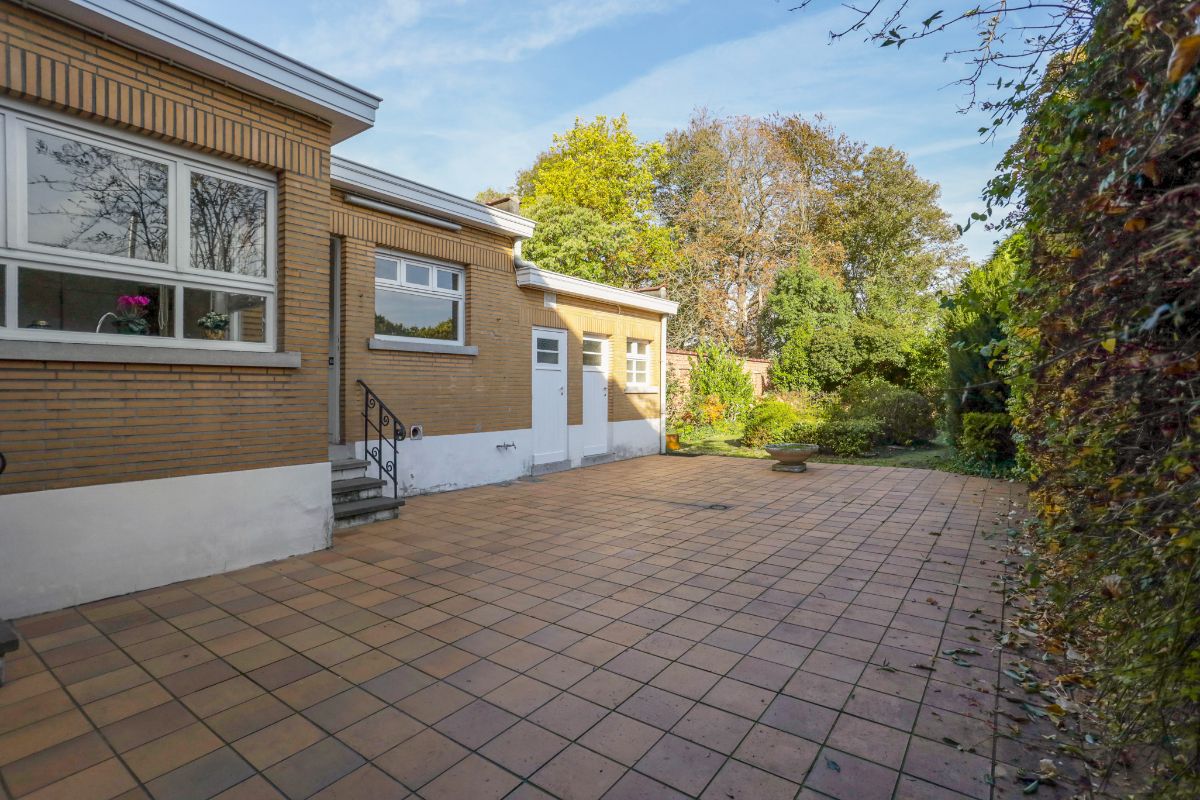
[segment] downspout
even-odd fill
[[[660,316],[661,322],[660,347],[659,346],[660,358],[660,434],[659,438],[660,454],[666,454],[667,390],[667,348],[666,344],[668,317],[665,313]],[[660,294],[665,294],[665,290],[661,290]]]
[[[523,240],[518,238],[514,240],[513,251],[513,258],[514,264],[516,269],[525,268],[537,268],[537,265],[524,259],[521,254]]]

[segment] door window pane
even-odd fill
[[[393,291],[376,290],[375,332],[379,335],[457,341],[459,337],[459,301],[447,298]]]
[[[184,338],[262,343],[267,340],[266,297],[200,289],[184,288],[183,315]]]
[[[547,338],[537,337],[537,350],[547,350],[557,352],[559,348],[559,341],[554,338]]]
[[[80,332],[153,336],[172,336],[173,287],[126,279],[113,279],[22,268],[18,274],[18,325],[22,328]]]
[[[602,340],[585,338],[582,347],[582,358],[584,366],[603,367],[603,348],[604,344]]]
[[[190,244],[192,268],[256,277],[267,277],[266,229],[267,221],[267,192],[263,189],[198,173],[192,173],[190,197]]]
[[[168,209],[169,171],[165,165],[103,147],[36,130],[27,131],[28,242],[109,256],[120,256],[163,263],[168,260]]]

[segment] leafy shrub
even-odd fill
[[[794,407],[788,403],[777,399],[766,399],[756,405],[749,413],[743,431],[742,440],[745,445],[755,447],[782,441],[790,429],[800,422],[800,415]]]
[[[881,438],[883,427],[880,421],[874,418],[861,418],[857,419],[833,419],[819,423],[802,423],[793,427],[787,434],[787,441],[798,443],[815,443],[825,452],[840,456],[858,456],[868,453]]]
[[[1015,446],[1013,441],[1011,420],[1008,414],[1000,412],[969,412],[962,415],[962,431],[958,441],[958,450],[960,455],[969,461],[992,465],[1001,464],[1011,461],[1015,455]]]
[[[742,418],[754,402],[754,390],[751,377],[744,367],[743,362],[728,346],[710,343],[704,343],[697,347],[689,378],[693,404],[699,411],[701,406],[717,407],[709,403],[714,396],[722,406],[722,419],[735,420]],[[711,420],[710,424],[720,420]]]
[[[933,405],[920,393],[896,386],[882,379],[859,376],[843,387],[838,396],[840,405],[836,417],[850,420],[869,418],[877,419],[882,426],[881,441],[905,445],[920,441],[931,441],[936,434]]]
[[[705,397],[697,404],[695,415],[699,424],[711,426],[726,420],[728,406],[718,395],[713,394]]]

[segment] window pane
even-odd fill
[[[430,281],[430,272],[429,268],[423,266],[405,263],[405,278],[406,282],[424,286],[428,286]]]
[[[192,268],[257,277],[267,277],[266,231],[268,194],[266,190],[194,172],[191,177],[190,198],[190,247]]]
[[[459,273],[448,270],[437,270],[437,287],[440,289],[457,291],[459,288]]]
[[[447,340],[454,341],[458,339],[459,327],[459,301],[447,298],[433,297],[396,291],[376,290],[376,301],[375,332],[380,335]]]
[[[266,298],[262,296],[231,293],[198,289],[184,288],[184,338],[262,343],[266,341],[267,320],[266,315]]]
[[[172,336],[173,287],[122,279],[112,279],[22,268],[18,274],[18,326],[24,328],[81,332],[154,336]]]
[[[590,366],[599,367],[603,366],[603,359],[601,354],[597,353],[590,353],[584,352],[583,357],[583,366]]]
[[[168,169],[165,165],[91,144],[31,129],[27,138],[28,240],[33,243],[104,255],[129,257],[162,263],[168,261]]]
[[[546,350],[556,352],[559,350],[559,340],[555,338],[547,338],[537,337],[537,350]]]
[[[591,353],[598,354],[602,353],[603,347],[602,341],[595,339],[590,339],[584,338],[582,348],[584,353]]]
[[[559,355],[557,352],[537,351],[536,358],[537,363],[554,364],[559,364]]]
[[[376,278],[391,281],[398,281],[398,263],[394,260],[380,257],[376,257],[375,261],[376,267]]]

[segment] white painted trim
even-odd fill
[[[28,0],[31,6],[159,57],[331,122],[335,144],[373,126],[380,98],[163,0]]]
[[[527,238],[532,235],[535,223],[521,216],[495,208],[368,166],[334,155],[331,161],[331,182],[333,186],[389,203],[424,212],[472,227],[508,235],[517,238]]]
[[[659,407],[660,411],[659,422],[659,453],[666,454],[667,412],[667,349],[668,319],[664,316],[661,320],[661,330],[659,340]]]
[[[13,618],[226,571],[328,547],[332,525],[331,472],[329,461],[311,464],[78,487],[0,496],[0,598],[0,618]]]
[[[678,310],[678,303],[643,293],[611,286],[539,268],[529,262],[518,261],[516,272],[517,286],[525,288],[530,288],[605,302],[636,309],[674,315]]]

